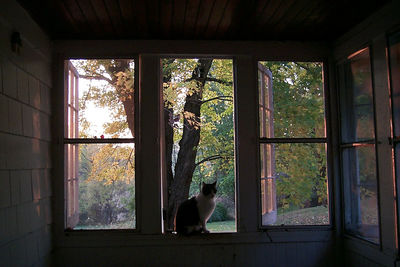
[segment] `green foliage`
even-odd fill
[[[89,81],[89,90],[82,95],[79,100],[79,128],[81,137],[89,137],[87,133],[91,126],[87,119],[87,106],[92,103],[97,107],[106,108],[111,117],[112,121],[104,124],[104,133],[113,137],[117,137],[122,134],[127,135],[129,131],[126,113],[124,106],[122,102],[133,97],[134,87],[134,64],[133,60],[123,60],[105,59],[103,60],[96,59],[92,60],[74,60],[73,63],[80,75],[80,78]],[[120,72],[118,69],[122,62],[127,62],[127,68]]]
[[[218,181],[218,195],[233,200],[235,191],[234,140],[233,71],[232,60],[220,60],[214,59],[208,75],[209,80],[201,94],[201,131],[200,141],[197,150],[196,165],[189,194],[194,195],[199,192],[199,185],[202,181],[207,182]],[[300,137],[325,137],[325,122],[322,74],[322,64],[302,62],[262,62],[265,66],[271,70],[273,78],[274,118],[274,136],[291,138]],[[134,152],[131,148],[108,145],[91,150],[88,148],[82,149],[81,156],[80,184],[82,197],[81,212],[91,218],[99,211],[106,214],[105,207],[110,204],[117,209],[122,207],[132,214],[135,208],[134,195]],[[309,207],[315,204],[323,205],[327,203],[326,150],[325,145],[315,144],[275,144],[275,158],[277,179],[276,188],[279,208],[288,209],[292,207]],[[134,75],[133,68],[117,72],[111,72],[118,68],[118,62],[111,60],[85,60],[77,68],[86,75],[98,75],[104,78],[102,83],[93,83],[80,102],[80,136],[84,136],[91,125],[85,119],[86,106],[90,102],[103,107],[109,107],[113,120],[105,125],[105,133],[115,136],[127,131],[128,123],[125,108],[121,103],[133,94]],[[183,109],[187,95],[191,95],[198,88],[195,80],[191,80],[193,71],[197,63],[197,59],[163,59],[163,94],[165,108],[172,109],[175,148],[172,158],[176,160],[183,129],[183,119],[194,115],[184,114]],[[229,213],[227,207],[218,203],[214,217],[222,217]],[[119,201],[113,198],[117,194]],[[367,101],[359,98],[360,102]]]
[[[212,215],[209,219],[208,222],[209,222],[225,221],[229,219],[228,215],[228,211],[226,207],[221,202],[217,202],[216,205],[215,209]]]
[[[323,84],[322,79],[322,64],[303,62],[299,63],[293,62],[263,62],[264,65],[271,70],[273,79],[274,117],[274,128],[275,137],[318,137],[325,136],[324,109]]]
[[[233,68],[231,60],[218,60],[214,59],[207,77],[212,81],[206,82],[204,90],[202,92],[201,119],[201,133],[199,145],[196,147],[197,151],[196,162],[205,161],[196,166],[190,190],[190,195],[196,195],[199,191],[199,185],[202,181],[207,182],[212,182],[218,179],[218,184],[219,190],[218,195],[234,195],[234,140],[233,111],[233,76],[232,72]],[[194,80],[190,80],[193,71],[197,63],[197,59],[163,59],[163,68],[164,78],[163,91],[165,108],[172,108],[173,112],[172,117],[178,119],[174,124],[174,141],[176,145],[173,153],[176,155],[179,148],[178,143],[182,136],[183,130],[183,117],[190,118],[191,114],[183,114],[183,108],[185,103],[186,95],[190,94],[197,88]]]
[[[135,220],[135,178],[134,155],[134,145],[98,144],[91,145],[80,145],[79,162],[79,201],[80,225],[106,225],[119,224]],[[74,60],[73,63],[80,75],[80,80],[85,80],[90,88],[86,91],[81,88],[81,95],[79,99],[79,137],[94,137],[89,134],[92,127],[89,120],[88,107],[92,106],[106,109],[112,120],[103,124],[102,133],[114,138],[121,135],[129,136],[129,132],[134,133],[128,127],[127,111],[125,109],[125,103],[133,103],[134,83],[134,61],[125,59],[109,59],[99,60]]]
[[[135,195],[134,172],[133,165],[131,161],[133,150],[129,147],[108,145],[80,145],[79,194],[80,225],[107,225],[135,220]]]
[[[325,137],[325,122],[322,71],[322,64],[305,62],[262,62],[266,67],[271,70],[273,79],[274,137],[290,138],[305,137],[311,138],[320,137]],[[277,206],[281,209],[289,209],[293,207],[301,208],[327,204],[326,150],[325,145],[315,144],[274,144],[274,151],[275,155]]]
[[[230,220],[228,221],[209,222],[206,224],[207,228],[210,232],[236,232],[236,221],[234,220]]]

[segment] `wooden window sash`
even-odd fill
[[[275,172],[275,157],[273,144],[264,144],[260,146],[261,166],[261,189],[262,215],[276,213],[277,212],[276,193],[275,178],[273,175]],[[268,138],[274,138],[273,115],[273,99],[272,72],[260,63],[258,63],[259,87],[259,119],[260,127],[259,132],[261,136],[260,140]]]
[[[66,206],[67,213],[66,224],[67,228],[71,228],[75,227],[79,220],[79,182],[78,178],[79,164],[79,144],[67,144],[66,147],[66,178]],[[66,105],[67,119],[66,128],[67,138],[77,138],[79,135],[79,97],[79,74],[72,64],[68,60],[67,69],[68,77],[66,77],[68,86],[66,94],[67,98]]]

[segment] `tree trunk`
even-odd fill
[[[126,73],[127,70],[129,70],[131,61],[130,59],[115,59],[113,64],[105,66],[108,73],[110,73],[112,78],[112,84],[116,89],[118,95],[123,105],[125,110],[128,127],[131,131],[132,137],[135,137],[134,130],[135,119],[134,108],[135,108],[134,103],[134,86],[126,87],[126,83],[118,83],[118,74],[122,73]]]
[[[212,63],[212,59],[200,59],[192,74],[192,78],[196,81],[196,88],[186,95],[186,97],[183,114],[184,114],[183,133],[182,137],[179,143],[180,147],[177,160],[175,167],[175,174],[169,189],[168,206],[167,216],[168,228],[173,229],[174,225],[174,220],[177,209],[182,202],[188,199],[190,186],[195,168],[196,167],[195,162],[197,152],[197,148],[200,140],[201,123],[200,118],[200,110],[202,103],[202,95],[208,73]]]
[[[167,187],[165,192],[167,197],[164,205],[168,205],[168,199],[170,195],[171,185],[174,178],[172,168],[172,157],[174,141],[174,111],[172,107],[170,101],[164,100],[164,121],[165,133],[164,131],[165,139],[165,153],[166,175],[166,185]],[[171,69],[167,67],[173,63],[175,59],[163,59],[162,63],[163,65],[163,83],[168,85],[171,81],[172,77]],[[166,211],[164,220],[168,220],[168,215]],[[164,207],[165,211],[169,207]]]
[[[171,186],[174,176],[173,177],[172,165],[172,161],[173,145],[174,141],[173,140],[174,136],[173,121],[173,109],[171,108],[164,107],[164,116],[165,138],[165,156],[166,172],[167,192],[167,196],[171,195],[170,194]]]

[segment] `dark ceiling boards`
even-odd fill
[[[330,41],[338,37],[342,34],[388,2],[388,0],[345,1],[311,0],[17,0],[49,35],[53,39],[109,39],[188,40],[289,40]]]

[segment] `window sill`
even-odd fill
[[[190,245],[197,244],[201,245],[214,244],[235,244],[270,243],[295,242],[330,242],[333,238],[333,233],[332,229],[326,228],[324,229],[314,229],[306,230],[302,229],[292,230],[273,229],[265,231],[242,233],[214,233],[191,236],[182,236],[171,233],[161,234],[151,234],[147,235],[132,231],[126,231],[122,230],[116,231],[78,231],[66,232],[58,241],[58,247],[95,247],[134,246],[149,246]]]
[[[385,266],[392,266],[394,261],[396,257],[396,249],[394,248],[393,250],[386,248],[381,248],[381,245],[374,243],[368,241],[351,235],[345,234],[344,237],[344,249],[360,255],[375,262],[384,263]]]

